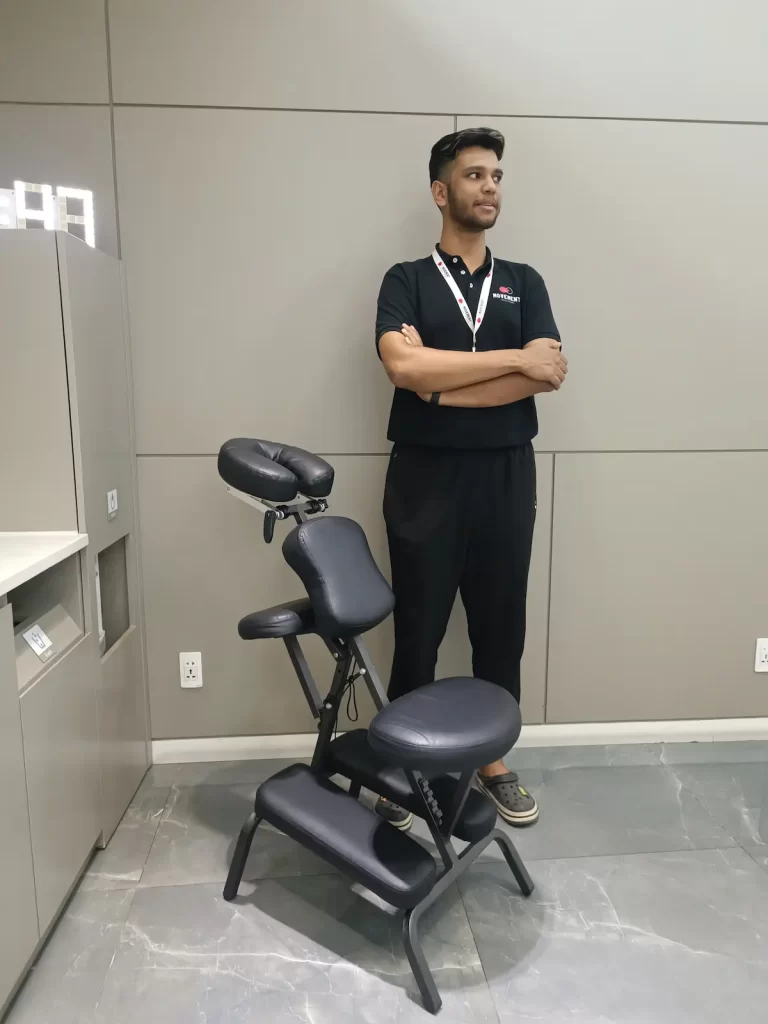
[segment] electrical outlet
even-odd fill
[[[758,638],[756,647],[755,672],[761,672],[768,673],[768,638]]]
[[[112,489],[107,494],[107,506],[108,520],[112,520],[116,518],[118,513],[118,496],[117,489]]]
[[[180,666],[180,683],[182,688],[198,688],[203,686],[202,665],[201,652],[180,652],[179,658]]]

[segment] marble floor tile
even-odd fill
[[[256,786],[203,785],[196,787],[172,787],[170,794],[141,878],[141,886],[183,885],[225,881],[238,834],[253,805]],[[268,825],[262,824],[257,831],[244,874],[245,879],[331,872],[329,865]]]
[[[657,765],[661,764],[662,744],[625,744],[621,745],[602,745],[539,747],[515,747],[505,759],[511,769],[523,774],[530,770],[540,771],[579,767],[591,767]]]
[[[80,891],[92,889],[125,889],[134,887],[140,882],[170,791],[170,787],[158,787],[143,783],[105,849],[97,851],[80,883]]]
[[[693,792],[699,801],[726,830],[742,845],[768,845],[768,765],[757,763],[737,763],[732,764],[676,765],[669,769],[681,782],[684,787]]]
[[[91,1024],[106,977],[119,943],[123,925],[127,917],[134,894],[133,890],[81,892],[75,895],[52,933],[37,962],[29,974],[3,1024]]]
[[[663,763],[671,765],[678,764],[737,763],[762,762],[768,765],[768,741],[728,741],[726,742],[707,742],[667,743],[663,745],[661,759]]]
[[[462,896],[502,1024],[535,1021],[559,1024],[721,1024],[725,1021],[764,1024],[768,1002],[768,879],[742,849],[732,849],[538,862],[531,867],[538,890],[528,901],[521,897],[501,865],[476,865],[462,883]]]
[[[768,874],[768,846],[763,846],[745,846],[744,849],[761,868]]]
[[[401,916],[385,912],[356,894],[341,876],[265,880],[243,886],[243,895],[231,905],[222,900],[218,886],[182,886],[138,891],[100,1001],[95,1024],[206,1024],[262,1020],[274,1024],[301,1021],[310,1024],[432,1021],[421,1005],[400,941]],[[455,1024],[470,1022],[493,1024],[498,1020],[461,899],[456,890],[447,894],[424,920],[424,947],[445,1001],[440,1019]]]
[[[309,763],[299,758],[293,759],[259,759],[232,761],[204,762],[153,765],[150,769],[147,778],[149,784],[160,787],[210,785],[239,785],[252,783],[258,784],[288,765],[295,763]]]
[[[728,847],[735,845],[731,837],[668,769],[662,766],[615,767],[563,769],[539,774],[521,773],[521,780],[539,801],[541,817],[532,828],[512,829],[500,822],[526,860]],[[500,859],[501,855],[494,845],[485,856]]]

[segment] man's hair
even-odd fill
[[[471,147],[478,147],[494,151],[498,160],[502,159],[505,143],[504,136],[498,131],[485,127],[469,128],[449,134],[440,139],[432,148],[429,164],[430,185],[441,177],[447,166],[454,161],[460,152]]]

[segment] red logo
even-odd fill
[[[504,286],[500,286],[499,291],[504,294],[510,294],[512,293],[512,289],[508,287]]]
[[[463,301],[465,301],[461,298],[459,298],[459,304],[463,304]]]

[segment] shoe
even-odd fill
[[[388,822],[401,831],[408,831],[412,826],[414,819],[414,814],[385,798],[379,797],[375,806],[375,812],[383,819]]]
[[[530,793],[519,784],[518,776],[514,771],[495,776],[484,776],[478,772],[478,784],[481,791],[490,797],[504,821],[515,827],[525,827],[535,823],[539,816],[539,809],[536,801]]]

